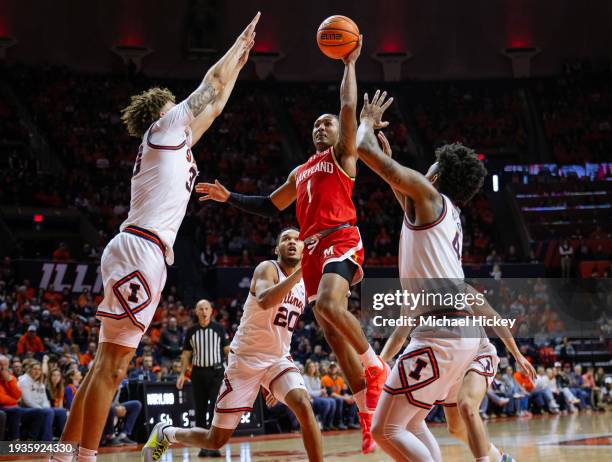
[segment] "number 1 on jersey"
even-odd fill
[[[311,179],[309,179],[307,183],[307,192],[309,199],[309,203],[313,202],[312,201],[311,183]]]

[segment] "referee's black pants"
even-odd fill
[[[193,366],[191,374],[192,387],[194,399],[195,409],[196,426],[203,428],[209,428],[213,418],[216,399],[224,376],[224,368],[204,367]]]

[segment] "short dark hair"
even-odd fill
[[[281,236],[287,231],[292,230],[297,231],[299,234],[299,229],[293,226],[287,226],[281,230],[277,236],[275,245],[277,246],[279,245]]]
[[[476,152],[460,143],[448,144],[436,149],[435,153],[438,165],[438,173],[439,177],[438,186],[439,191],[447,196],[456,204],[464,204],[470,201],[473,197],[481,188],[487,175],[487,171],[483,164],[478,158]]]

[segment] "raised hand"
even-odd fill
[[[248,60],[250,51],[254,45],[255,41],[254,41],[256,33],[255,28],[262,13],[258,12],[252,20],[240,35],[236,41],[235,46],[237,46],[238,64],[242,67]]]
[[[392,97],[385,101],[387,94],[384,90],[381,96],[380,90],[377,90],[371,102],[370,102],[367,92],[364,96],[364,104],[360,116],[360,121],[364,122],[368,121],[372,123],[374,129],[381,129],[388,126],[390,122],[382,121],[382,117],[387,108],[394,102]]]
[[[221,202],[226,202],[230,196],[230,192],[222,184],[215,180],[214,184],[208,183],[198,183],[195,188],[196,193],[204,195],[204,196],[199,198],[199,202],[204,202],[210,200]]]
[[[355,63],[359,57],[361,52],[363,40],[363,35],[360,34],[359,39],[357,46],[353,51],[343,58],[342,59],[345,65],[352,64],[350,63]]]

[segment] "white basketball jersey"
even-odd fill
[[[151,126],[144,135],[135,164],[131,184],[131,202],[128,216],[121,226],[121,230],[130,225],[147,229],[157,234],[166,246],[166,262],[171,265],[174,261],[173,246],[178,231],[185,214],[198,171],[196,163],[191,151],[191,130],[189,126],[194,118],[185,100],[175,106]]]
[[[305,303],[305,288],[303,280],[300,280],[284,298],[279,305],[268,309],[262,308],[258,302],[256,296],[250,292],[244,305],[243,315],[236,334],[231,344],[232,351],[238,355],[260,357],[264,359],[285,357],[289,355],[292,335],[299,318],[303,312]],[[271,261],[275,266],[278,272],[279,282],[288,278],[276,261]]]
[[[464,274],[461,263],[463,237],[460,216],[460,211],[446,196],[442,195],[443,201],[443,209],[439,218],[433,223],[428,225],[416,226],[410,223],[405,214],[400,238],[399,257],[399,273],[401,279],[426,279],[433,278],[464,279]]]

